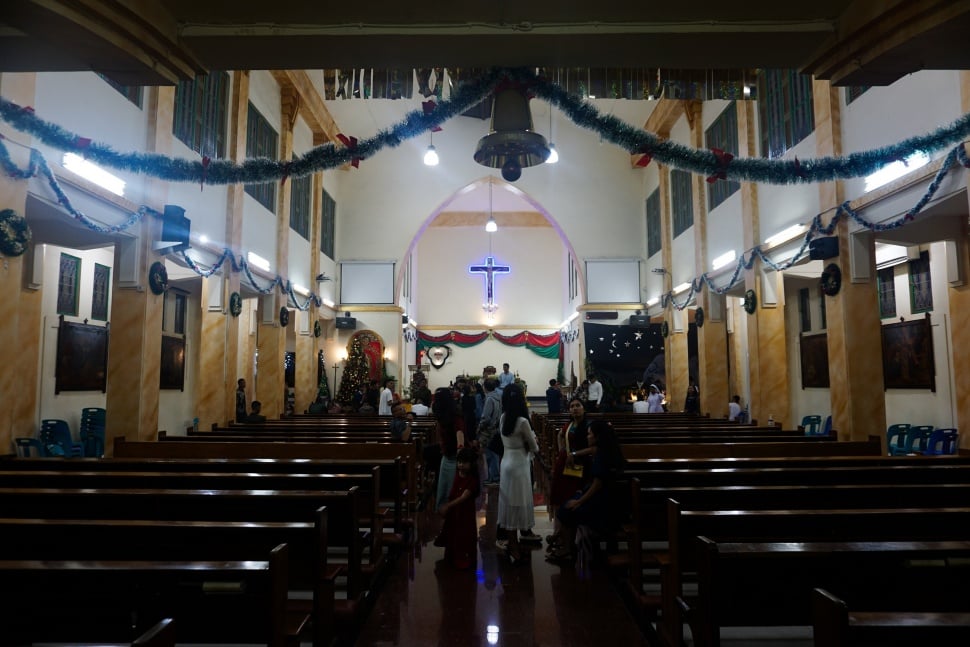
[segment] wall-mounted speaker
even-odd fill
[[[335,325],[337,329],[356,329],[356,318],[352,317],[335,317]]]
[[[629,325],[636,328],[648,328],[650,325],[650,317],[647,315],[631,315],[629,318]]]
[[[823,260],[839,256],[838,237],[833,236],[816,238],[809,242],[809,257],[813,260]]]
[[[585,316],[586,320],[603,320],[618,319],[618,311],[588,311]]]

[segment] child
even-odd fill
[[[442,530],[434,545],[445,547],[445,557],[455,568],[466,569],[474,567],[477,561],[476,555],[477,545],[476,499],[480,491],[477,453],[473,448],[465,447],[458,451],[456,459],[457,471],[447,502],[439,507],[439,512],[444,518]]]

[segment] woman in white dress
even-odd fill
[[[503,413],[500,424],[504,453],[501,461],[497,525],[508,531],[508,547],[506,553],[511,563],[516,565],[521,559],[518,536],[519,531],[531,530],[535,523],[531,470],[532,455],[539,452],[536,438],[528,419],[528,410],[522,388],[513,382],[504,389],[502,397]]]
[[[662,401],[663,403],[663,397],[657,385],[651,384],[649,388],[649,395],[647,399],[648,407],[648,413],[663,413],[664,411]]]

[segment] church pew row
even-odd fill
[[[117,458],[181,459],[285,459],[359,461],[392,461],[400,458],[406,467],[408,505],[413,506],[415,501],[420,463],[414,443],[290,443],[256,442],[238,443],[213,441],[204,443],[189,441],[131,441],[121,436],[115,436],[112,446],[112,455]]]
[[[0,508],[6,518],[76,519],[191,521],[287,522],[306,523],[313,521],[319,507],[327,507],[329,518],[327,533],[328,563],[341,565],[351,612],[381,579],[386,563],[382,555],[367,555],[365,548],[366,535],[359,530],[357,519],[359,493],[355,487],[345,491],[247,490],[192,490],[80,488],[0,488]],[[303,569],[312,573],[313,555],[305,555]]]
[[[375,468],[380,475],[372,481],[379,492],[380,507],[390,507],[394,512],[393,530],[396,535],[405,533],[411,512],[408,507],[407,473],[408,467],[404,458],[399,456],[392,459],[284,459],[262,458],[240,459],[200,458],[74,458],[67,460],[60,458],[32,458],[0,457],[0,471],[77,472],[139,472],[226,473],[261,476],[279,475],[304,476],[347,474],[372,475]],[[270,487],[216,488],[214,489],[280,489],[274,485]],[[368,500],[371,487],[362,485],[363,497]],[[281,489],[306,489],[287,487]],[[268,477],[262,482],[269,483]]]
[[[657,558],[660,566],[662,619],[660,633],[668,645],[680,645],[683,638],[679,599],[693,605],[693,598],[684,595],[684,581],[694,581],[690,576],[697,571],[696,537],[704,536],[721,541],[833,541],[970,540],[970,507],[889,509],[881,508],[843,508],[796,510],[686,510],[678,501],[668,500],[668,550]],[[642,594],[640,572],[630,569],[631,590],[635,597]]]
[[[890,608],[907,591],[920,591],[919,608],[912,611],[966,612],[970,598],[970,541],[758,542],[719,542],[706,537],[698,537],[698,594],[694,604],[683,603],[683,608],[690,624],[694,644],[700,647],[716,647],[721,644],[720,631],[725,626],[765,627],[812,625],[812,591],[816,588],[826,589],[860,611]]]
[[[19,645],[40,642],[130,642],[168,616],[177,619],[179,640],[203,643],[261,643],[274,647],[296,644],[296,636],[287,636],[287,545],[282,543],[260,560],[233,561],[93,560],[0,560],[0,645]]]
[[[919,606],[919,600],[910,595],[893,601],[892,606],[879,610],[860,611],[849,608],[846,602],[826,590],[817,588],[812,593],[813,637],[815,647],[889,647],[970,644],[970,612],[935,612],[910,610]]]
[[[801,456],[879,456],[882,452],[879,436],[871,436],[867,441],[826,441],[798,440],[787,442],[768,441],[730,442],[730,438],[722,442],[699,443],[687,442],[630,444],[623,445],[622,450],[626,459],[675,458],[723,458]]]
[[[164,618],[139,636],[131,643],[131,647],[175,647],[175,640],[176,624],[172,618]]]

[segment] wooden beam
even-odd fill
[[[694,113],[699,114],[700,101],[690,100],[661,99],[644,124],[643,129],[665,139],[669,137],[671,130],[679,119],[683,116],[690,119]],[[635,153],[631,158],[631,166],[636,167],[644,155]]]
[[[340,131],[335,121],[329,112],[316,88],[305,71],[299,70],[276,70],[271,72],[275,80],[281,85],[281,89],[292,88],[299,97],[299,113],[307,123],[314,135],[314,145],[338,141],[336,136]]]

